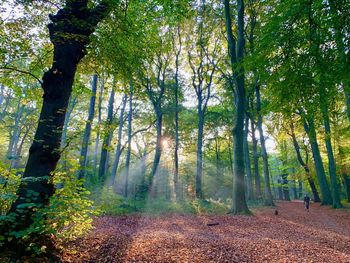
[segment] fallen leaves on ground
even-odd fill
[[[268,208],[254,211],[254,216],[244,216],[222,215],[223,216],[166,214],[160,216],[136,215],[113,217],[102,217],[95,220],[95,228],[87,237],[67,244],[62,258],[62,262],[180,262],[301,262],[350,262],[350,212],[342,210],[335,210],[328,207],[322,207],[317,204],[313,204],[309,212],[305,211],[301,202],[278,202],[278,215],[274,214],[276,208]],[[218,225],[207,226],[212,223],[218,223]]]

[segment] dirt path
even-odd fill
[[[312,205],[309,213],[305,211],[301,202],[278,202],[278,216],[274,215],[275,208],[254,211],[256,216],[206,216],[183,215],[141,216],[105,217],[100,218],[95,222],[96,228],[89,236],[68,245],[63,256],[63,262],[225,262],[350,262],[350,213],[343,210],[335,210],[317,205]],[[206,223],[219,223],[219,225],[210,226]]]

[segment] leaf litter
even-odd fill
[[[94,222],[95,229],[85,237],[66,244],[62,258],[63,262],[164,262],[257,262],[350,262],[350,212],[342,209],[337,210],[313,204],[309,212],[304,210],[302,202],[277,202],[278,215],[275,214],[276,207],[253,210],[255,216],[211,215],[194,215],[166,214],[158,216],[147,215],[107,216],[97,218]]]

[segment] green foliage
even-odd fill
[[[28,245],[27,249],[35,253],[39,253],[43,252],[44,246],[41,242],[40,237],[50,237],[59,242],[65,240],[71,240],[88,232],[92,227],[92,216],[98,215],[98,210],[93,206],[93,202],[89,198],[90,193],[84,188],[82,180],[77,180],[74,176],[63,173],[55,173],[53,182],[58,188],[50,199],[50,204],[45,207],[39,207],[33,203],[24,203],[17,208],[32,207],[35,212],[33,218],[33,223],[26,229],[22,231],[12,231],[5,234],[9,242],[14,238],[20,242]],[[1,221],[11,223],[15,218],[13,213],[1,217]],[[5,188],[4,196],[12,194],[16,191],[16,187]],[[1,237],[3,242],[5,237]],[[38,194],[34,191],[33,195]]]
[[[122,215],[130,213],[145,213],[151,215],[157,215],[167,213],[204,214],[202,213],[215,214],[224,214],[229,211],[229,207],[224,203],[220,201],[216,201],[211,199],[207,200],[201,200],[197,199],[191,200],[188,199],[179,201],[168,200],[160,197],[156,198],[149,198],[137,200],[135,199],[125,199],[114,191],[112,187],[103,187],[100,192],[100,195],[96,197],[95,203],[102,214],[109,215]]]
[[[20,181],[20,175],[16,173],[18,171],[16,170],[9,170],[7,166],[3,163],[0,160],[0,215],[5,215],[10,208],[10,207],[12,203],[16,198],[16,191],[19,185]]]

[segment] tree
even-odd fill
[[[50,15],[51,22],[48,26],[51,41],[54,47],[54,53],[52,66],[44,75],[41,85],[44,92],[43,99],[43,103],[38,124],[33,143],[30,149],[27,164],[22,178],[29,180],[22,180],[21,184],[18,191],[18,198],[12,205],[9,213],[14,215],[15,220],[11,224],[10,229],[19,231],[28,227],[32,222],[33,208],[47,205],[50,197],[54,192],[54,185],[50,179],[60,157],[60,147],[62,131],[67,107],[72,88],[74,77],[78,64],[85,55],[85,49],[89,42],[89,37],[94,31],[98,23],[105,17],[108,12],[107,3],[102,3],[93,8],[88,8],[88,0],[83,0],[75,1],[67,0],[63,8],[58,11],[56,15]],[[38,193],[33,196],[33,192]]]
[[[83,139],[80,156],[80,169],[78,177],[80,179],[85,177],[85,171],[87,164],[88,158],[87,160],[88,146],[90,138],[92,122],[94,118],[95,109],[95,105],[97,88],[97,84],[98,78],[97,74],[94,74],[92,80],[92,88],[89,107],[88,118],[86,123],[84,132]]]
[[[237,10],[238,16],[237,21],[238,37],[236,41],[233,35],[232,28],[230,4],[229,0],[224,0],[225,12],[225,21],[230,60],[232,69],[232,73],[235,81],[235,104],[236,108],[235,110],[233,134],[234,150],[234,172],[233,199],[232,209],[234,214],[249,213],[248,207],[246,203],[245,194],[244,169],[244,156],[243,152],[244,130],[245,100],[244,72],[243,67],[240,63],[242,62],[244,54],[244,4],[243,0],[238,0],[237,5]]]

